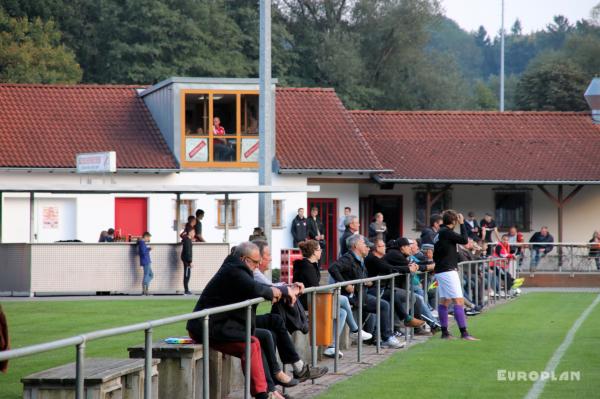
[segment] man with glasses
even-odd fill
[[[252,270],[259,265],[261,260],[259,249],[256,245],[249,242],[244,242],[237,246],[231,255],[226,258],[222,266],[204,289],[195,307],[194,312],[210,308],[222,306],[260,297],[264,298],[276,303],[282,296],[281,290],[275,287],[269,287],[254,281]],[[243,308],[209,316],[209,336],[211,348],[226,354],[239,358],[245,362],[245,341],[246,309]],[[273,393],[268,386],[263,365],[263,355],[259,340],[255,335],[255,329],[256,307],[253,307],[251,318],[251,369],[250,382],[252,395],[259,399],[266,399],[272,397]],[[189,320],[186,326],[190,336],[197,342],[202,341],[203,324],[201,319]]]

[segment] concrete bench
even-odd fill
[[[144,395],[144,361],[136,359],[115,359],[87,358],[84,364],[84,382],[86,399],[142,399]],[[29,375],[21,380],[24,385],[23,399],[66,399],[75,398],[75,391],[76,377],[75,362]],[[152,373],[152,399],[158,399],[158,374],[157,365],[160,361],[154,359]]]

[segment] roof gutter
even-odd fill
[[[0,172],[13,172],[30,173],[34,172],[51,173],[77,173],[77,168],[57,168],[15,167],[0,167]],[[164,169],[150,168],[146,169],[122,168],[118,168],[116,173],[106,173],[106,175],[113,175],[122,173],[129,174],[167,174],[180,172],[180,169]],[[90,175],[102,175],[102,173],[89,174]]]
[[[378,170],[362,169],[285,169],[279,168],[278,171],[279,174],[337,174],[363,174],[386,173],[392,173],[394,170],[388,170],[376,169]]]
[[[600,180],[576,181],[578,180],[571,181],[567,180],[565,181],[555,180],[557,181],[539,180],[480,180],[458,179],[415,179],[409,178],[405,179],[393,178],[384,178],[380,176],[374,176],[374,179],[379,183],[440,183],[463,184],[513,184],[526,185],[551,184],[549,185],[558,184],[581,185],[600,185]]]

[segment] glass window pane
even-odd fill
[[[242,113],[242,119],[241,123],[242,127],[242,134],[249,135],[258,135],[258,109],[259,104],[258,95],[241,95]]]
[[[208,135],[208,94],[187,94],[185,97],[185,131],[186,135]]]
[[[228,226],[234,226],[235,215],[237,206],[237,201],[231,200],[229,201],[228,218]],[[218,200],[219,208],[219,226],[225,226],[225,200]]]
[[[242,138],[241,157],[240,162],[258,162],[259,148],[259,142],[258,138]]]
[[[237,153],[237,139],[227,139],[214,136],[213,141],[213,146],[214,150],[213,159],[216,162],[235,162]]]
[[[213,97],[213,131],[215,136],[220,135],[236,135],[236,95],[214,94]]]
[[[186,137],[185,142],[185,153],[186,161],[201,162],[208,162],[209,146],[209,138],[198,138]]]

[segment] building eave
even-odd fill
[[[427,183],[450,184],[491,184],[530,185],[554,185],[558,184],[575,185],[600,185],[600,180],[536,180],[532,180],[488,179],[439,179],[425,178],[421,179],[411,178],[387,178],[377,175],[373,178],[379,183],[409,183],[418,184]]]

